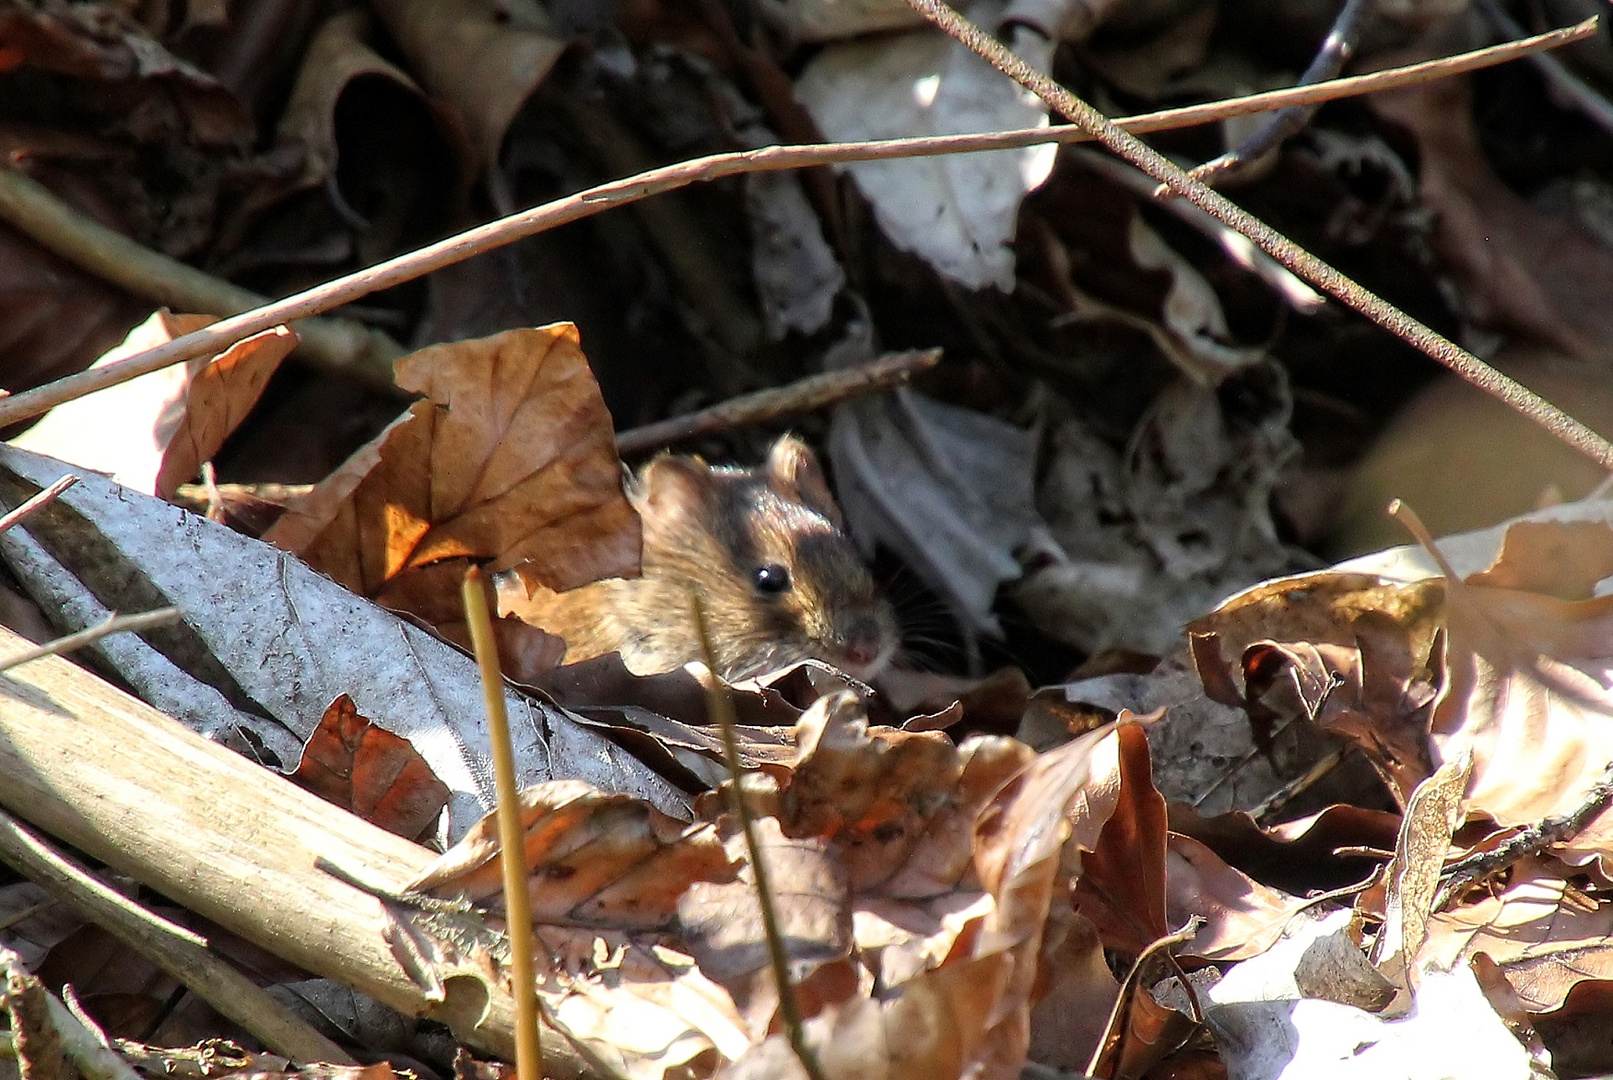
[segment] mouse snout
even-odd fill
[[[860,615],[845,627],[843,651],[844,658],[855,673],[871,674],[884,664],[894,648],[893,636],[887,624],[874,614]]]

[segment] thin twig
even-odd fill
[[[68,473],[0,518],[0,533],[3,533],[51,503],[80,480],[78,476]]]
[[[119,287],[177,312],[229,316],[257,309],[269,301],[265,297],[144,246],[73,208],[44,186],[16,168],[0,167],[0,217],[58,256]],[[312,363],[391,387],[391,362],[406,351],[385,334],[348,318],[328,317],[300,320],[293,328],[300,337],[300,353]]]
[[[0,812],[0,860],[77,908],[90,919],[185,985],[222,1015],[243,1026],[276,1053],[302,1064],[316,1063],[357,1064],[339,1046],[309,1026],[266,991],[212,954],[203,938],[152,913],[86,872],[9,815]]]
[[[1192,169],[1189,174],[1209,186],[1234,178],[1248,166],[1303,129],[1317,110],[1316,104],[1282,109],[1267,119],[1253,134],[1231,150]],[[1334,78],[1351,58],[1378,0],[1347,0],[1315,57],[1297,82],[1299,86],[1313,85]]]
[[[1051,108],[1091,134],[1112,151],[1245,236],[1306,281],[1332,295],[1469,381],[1545,427],[1548,431],[1608,469],[1613,469],[1613,445],[1583,424],[1338,271],[1217,192],[1189,176],[1184,170],[1131,134],[1115,126],[1097,110],[1007,49],[1003,44],[939,0],[907,0],[914,9],[1044,101]],[[6,403],[0,402],[1,417]]]
[[[112,634],[127,631],[136,632],[170,624],[180,619],[181,615],[177,608],[163,608],[147,612],[123,616],[114,614],[98,625],[54,640],[0,661],[0,673],[48,656],[66,654]]]
[[[689,595],[693,618],[708,671],[706,685],[709,710],[721,733],[725,766],[727,770],[729,802],[744,838],[753,875],[772,971],[778,994],[780,1016],[786,1036],[801,1066],[811,1080],[825,1080],[821,1065],[805,1038],[803,1018],[789,973],[788,959],[774,904],[774,897],[751,810],[742,790],[743,773],[740,762],[736,731],[738,721],[727,685],[716,674],[715,652],[704,605],[699,594],[691,588]]]
[[[525,834],[504,697],[503,682],[482,571],[473,566],[465,575],[462,594],[470,636],[482,680],[494,768],[507,931],[510,948],[511,991],[516,1013],[514,1029],[518,1080],[542,1080],[543,1065],[536,999],[535,951],[525,857]]]
[[[1555,57],[1536,55],[1529,58],[1553,90],[1558,92],[1580,112],[1605,131],[1613,133],[1613,103]],[[1516,38],[1524,32],[1522,27],[1514,20],[1493,0],[1479,0],[1477,7],[1499,33]]]
[[[0,427],[38,416],[56,405],[196,356],[215,353],[252,334],[331,309],[515,241],[635,201],[696,183],[748,172],[789,170],[828,164],[1007,149],[1041,144],[1091,141],[1093,136],[1087,128],[1057,126],[1019,131],[836,144],[774,146],[697,158],[603,184],[476,228],[245,313],[231,317],[124,360],[76,374],[0,400]],[[1522,41],[1428,63],[1306,87],[1267,92],[1232,101],[1159,112],[1120,121],[1127,130],[1142,133],[1212,122],[1234,116],[1394,88],[1492,65],[1594,35],[1594,18],[1574,26]]]
[[[1452,862],[1443,869],[1439,888],[1435,895],[1431,911],[1444,910],[1477,882],[1493,876],[1525,857],[1541,853],[1576,836],[1613,804],[1613,763],[1610,763],[1601,778],[1589,788],[1577,806],[1568,813],[1551,817],[1521,829],[1504,840],[1494,849],[1477,852]]]
[[[823,373],[782,386],[739,396],[698,411],[620,432],[617,436],[618,454],[629,457],[699,436],[770,421],[785,416],[813,411],[846,399],[876,392],[906,382],[913,374],[932,368],[940,359],[941,349],[895,352],[865,366]]]
[[[60,1036],[66,1054],[88,1080],[142,1080],[132,1067],[115,1053],[97,1040],[53,993],[46,997],[50,1020]],[[27,969],[21,958],[11,949],[0,944],[0,977],[15,972],[27,973]]]

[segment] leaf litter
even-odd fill
[[[298,417],[334,393],[292,364],[282,327],[228,352],[62,407],[0,454],[0,496],[12,506],[71,469],[83,481],[61,501],[0,538],[10,578],[60,630],[171,603],[183,626],[102,641],[91,663],[197,730],[318,790],[347,811],[432,843],[458,842],[387,911],[400,962],[439,995],[456,981],[509,978],[497,837],[472,663],[458,643],[458,581],[470,563],[517,569],[553,590],[633,573],[639,520],[624,495],[613,433],[738,388],[779,384],[837,351],[944,346],[949,363],[915,389],[799,419],[828,448],[846,517],[870,556],[907,566],[949,612],[964,668],[898,695],[810,661],[730,689],[772,895],[761,897],[738,824],[727,810],[703,667],[632,676],[610,657],[557,668],[561,646],[533,626],[501,619],[522,780],[539,990],[551,1026],[619,1076],[808,1075],[780,1027],[788,995],[822,1075],[1018,1076],[1027,1063],[1095,1075],[1586,1075],[1613,1067],[1564,1033],[1586,1016],[1605,1021],[1610,515],[1595,499],[1514,522],[1504,533],[1441,540],[1459,572],[1424,563],[1413,552],[1321,570],[1313,552],[1350,549],[1316,508],[1368,504],[1407,481],[1348,468],[1389,408],[1373,377],[1405,359],[1312,301],[1229,236],[1139,200],[1133,178],[1043,149],[852,167],[850,180],[699,194],[682,202],[686,232],[646,208],[481,259],[475,271],[495,299],[445,324],[446,275],[360,313],[422,346],[397,364],[397,389],[420,397],[385,430]],[[759,5],[817,53],[795,54],[731,15],[654,5],[375,6],[390,41],[351,11],[299,33],[310,58],[271,148],[252,157],[249,116],[275,117],[271,58],[246,53],[228,7],[4,13],[0,84],[16,69],[63,82],[58,113],[0,110],[12,158],[81,212],[273,294],[509,208],[584,185],[591,170],[785,138],[933,132],[1045,123],[1041,107],[902,9]],[[1512,113],[1578,108],[1520,94],[1514,68],[1379,98],[1357,113],[1324,113],[1261,165],[1243,192],[1310,247],[1375,265],[1375,287],[1478,338],[1581,366],[1573,378],[1594,383],[1606,315],[1592,310],[1607,240],[1590,208],[1604,185],[1594,153],[1565,163],[1557,140],[1532,174],[1508,145]],[[1169,5],[1011,5],[993,20],[1045,69],[1078,49],[1103,93],[1143,105],[1284,79],[1267,49],[1321,39],[1316,11],[1166,11]],[[23,885],[0,885],[14,915],[3,936],[59,988],[65,980],[145,1070],[223,1027],[170,1011],[171,984],[138,981],[132,958],[80,973],[99,945],[92,928],[45,924]],[[150,499],[171,497],[207,465],[236,478],[275,476],[275,432],[305,432],[318,458],[348,461],[311,490],[282,492],[264,543]],[[438,1075],[497,1070],[444,1050],[453,1041],[332,984],[269,963],[259,973],[353,1044]],[[150,303],[91,296],[65,277],[46,293],[54,315],[86,305],[95,333],[62,334],[85,367],[109,344],[106,313]],[[1380,30],[1442,51],[1480,4],[1385,10]],[[966,704],[984,659],[1025,663],[1043,688]],[[1438,486],[1485,438],[1460,414],[1420,470]],[[753,461],[774,434],[730,433],[694,448]],[[160,313],[125,348],[183,333],[208,317]],[[776,985],[762,916],[769,904],[782,927],[789,987]],[[364,112],[378,100],[411,100],[415,122],[389,129]],[[18,390],[61,362],[11,348]],[[216,509],[241,493],[206,471],[199,491]],[[1213,157],[1218,138],[1183,135],[1176,152]],[[290,1070],[243,1050],[236,1073]],[[1555,473],[1516,509],[1562,497]],[[9,280],[39,255],[0,254]],[[751,237],[692,251],[689,236]],[[1591,44],[1577,62],[1597,72],[1606,46]]]

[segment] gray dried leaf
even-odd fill
[[[73,631],[98,620],[108,610],[135,611],[170,605],[182,611],[183,623],[141,635],[117,634],[98,643],[101,656],[145,698],[203,734],[258,752],[268,751],[290,769],[332,700],[344,692],[379,726],[409,740],[451,792],[450,834],[456,836],[493,806],[493,781],[479,677],[473,660],[411,624],[336,585],[284,552],[91,474],[50,507],[0,537],[0,551],[27,592]],[[505,694],[521,784],[565,776],[641,797],[671,813],[686,813],[681,796],[641,764],[555,707],[507,689]],[[9,506],[72,470],[64,463],[9,447],[0,449],[0,495]]]

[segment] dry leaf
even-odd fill
[[[606,793],[577,780],[554,780],[525,789],[521,796],[525,864],[529,871],[534,923],[566,922],[623,929],[652,929],[668,926],[676,915],[678,898],[692,881],[731,881],[735,871],[711,825],[692,825],[678,820],[631,796]],[[420,873],[410,888],[439,896],[469,899],[501,912],[503,885],[496,815],[489,815],[470,829],[461,841]]]
[[[624,497],[611,422],[570,323],[539,329],[518,329],[475,341],[433,346],[396,362],[399,384],[428,395],[273,525],[264,538],[296,554],[353,591],[387,602],[389,594],[418,604],[406,576],[428,571],[432,563],[459,558],[490,560],[497,570],[525,561],[532,574],[556,588],[571,588],[602,577],[630,575],[637,569],[639,538],[637,518]]]
[[[849,141],[1025,128],[1048,124],[1045,106],[967,49],[932,28],[829,45],[812,60],[797,81],[796,92],[827,140]],[[1048,176],[1054,157],[1051,146],[963,155],[859,163],[846,167],[873,207],[881,228],[899,248],[921,255],[942,275],[970,289],[1013,289],[1014,254],[1011,248],[1020,200]],[[1054,43],[1021,23],[1007,31],[1010,47],[1040,70],[1047,69]],[[988,28],[998,25],[1003,6],[986,2],[970,7],[970,17]]]
[[[497,165],[506,131],[529,96],[539,86],[567,45],[551,29],[546,11],[531,0],[509,0],[496,6],[471,0],[380,0],[374,7],[434,99],[444,103],[471,137],[483,169]]]
[[[391,832],[412,839],[427,831],[447,804],[450,792],[407,741],[373,725],[369,719],[360,715],[351,698],[344,694],[335,700],[308,741],[292,779],[323,798]]]
[[[173,365],[59,406],[11,444],[108,474],[125,487],[166,498],[195,477],[257,401],[273,372],[297,344],[297,336],[283,326],[246,338],[219,354]],[[94,367],[103,367],[216,322],[213,316],[173,315],[160,310],[131,332],[123,343],[96,361]]]

